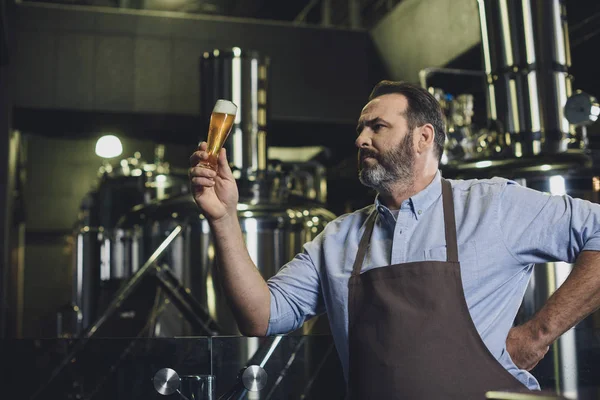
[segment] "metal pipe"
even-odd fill
[[[331,26],[332,20],[331,22],[332,4],[332,0],[322,0],[321,5],[321,25],[324,26]]]
[[[213,106],[218,99],[227,99],[233,101],[238,107],[238,112],[232,128],[231,137],[224,143],[235,169],[240,171],[243,177],[256,175],[258,171],[264,171],[267,167],[267,151],[266,146],[267,124],[269,117],[269,110],[268,106],[269,98],[268,92],[269,58],[263,57],[256,52],[244,50],[236,47],[231,49],[221,50],[217,49],[203,54],[200,65],[201,87],[201,104],[202,124],[207,128]]]
[[[217,323],[194,297],[189,294],[168,266],[162,267],[155,263],[155,275],[162,288],[167,292],[167,296],[175,305],[188,321],[194,328],[197,335],[200,331],[203,335],[214,336],[223,331]]]
[[[99,248],[96,244],[98,240],[98,235],[102,232],[97,228],[91,228],[86,219],[85,226],[78,231],[76,236],[75,261],[75,271],[73,271],[73,296],[74,302],[78,309],[76,319],[76,331],[73,333],[77,336],[86,330],[93,322],[96,316],[98,302],[99,292],[100,264],[99,266],[100,254]]]
[[[177,225],[138,271],[130,280],[125,288],[118,293],[101,317],[81,336],[88,339],[90,337],[95,333],[99,326],[101,326],[112,313],[115,310],[120,306],[123,301],[131,292],[145,275],[148,269],[150,269],[162,256],[169,247],[173,241],[183,230],[183,225]]]
[[[361,17],[360,0],[348,0],[349,22],[350,28],[355,29],[360,29],[362,24],[361,23]]]
[[[478,0],[484,64],[484,69],[487,76],[486,91],[489,119],[499,121],[511,138],[509,147],[514,157],[533,156],[543,153],[554,154],[566,151],[572,134],[570,125],[564,116],[563,109],[571,92],[571,84],[568,69],[571,65],[567,31],[566,10],[563,0],[524,0],[520,1],[498,0]]]
[[[578,378],[577,345],[575,328],[570,328],[567,332],[563,333],[556,341],[553,345],[554,349],[558,356],[558,367],[554,370],[558,373],[558,378],[556,383],[558,391],[571,398],[578,398]],[[558,262],[550,265],[554,268],[553,274],[554,280],[548,284],[554,286],[549,288],[551,293],[555,292],[564,282],[572,270],[573,265],[562,262]]]

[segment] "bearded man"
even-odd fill
[[[557,338],[600,306],[600,206],[583,200],[537,192],[502,178],[475,180],[444,180],[438,167],[445,143],[443,115],[438,101],[424,89],[409,83],[384,81],[376,85],[358,119],[356,144],[359,156],[359,181],[378,192],[372,205],[338,217],[269,280],[265,282],[248,254],[237,217],[238,191],[223,149],[220,154],[218,172],[197,165],[206,158],[206,142],[191,157],[190,178],[196,203],[210,223],[220,261],[220,276],[241,332],[249,337],[290,333],[315,315],[326,313],[348,385],[349,399],[483,399],[492,390],[529,391],[541,389],[530,372]],[[568,279],[531,320],[521,326],[512,326],[535,264],[558,261],[576,263]]]

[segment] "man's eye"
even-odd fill
[[[384,127],[384,125],[380,124],[376,124],[373,126],[373,130],[376,132],[380,130],[380,129]]]

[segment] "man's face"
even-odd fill
[[[412,132],[409,132],[405,113],[408,104],[406,98],[399,94],[388,94],[377,98],[368,103],[362,110],[357,129],[359,135],[355,143],[359,149],[359,179],[363,184],[380,192],[389,192],[393,184],[410,185],[414,179],[414,166],[415,152]]]

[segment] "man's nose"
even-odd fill
[[[355,144],[358,148],[369,147],[371,142],[369,136],[364,131],[360,133],[355,142]]]

